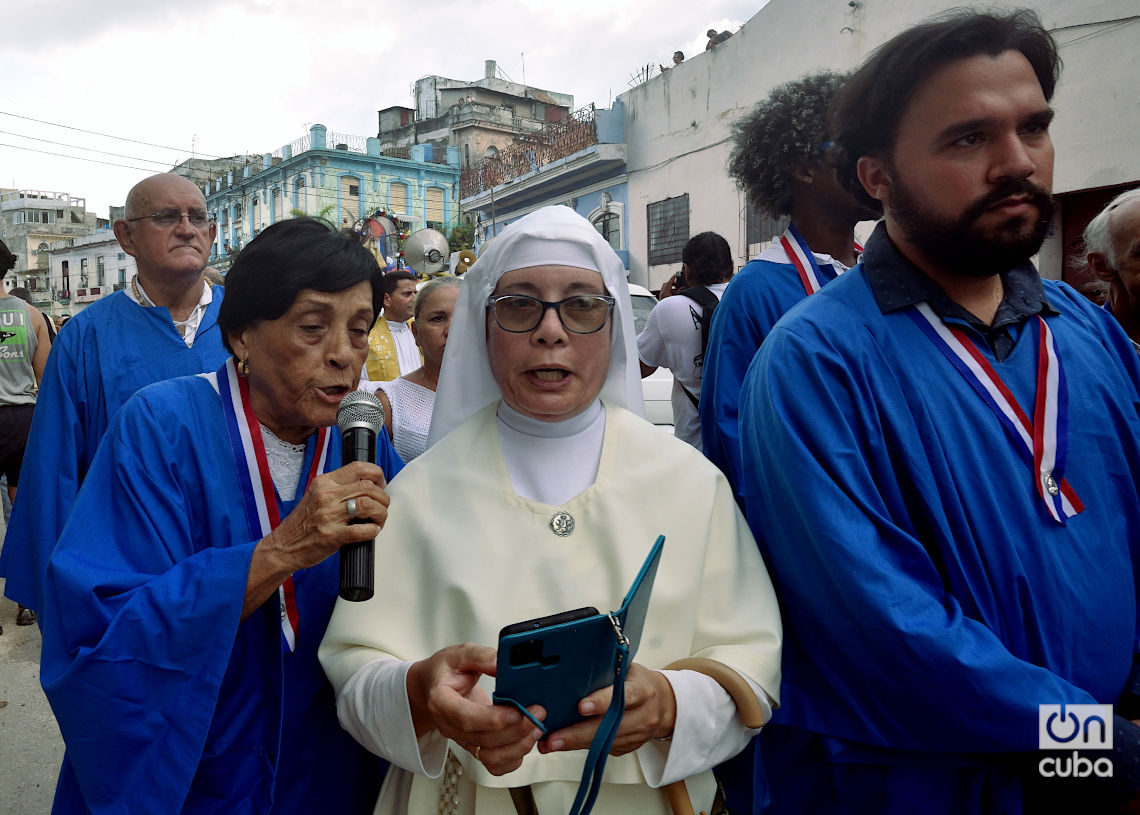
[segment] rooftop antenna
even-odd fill
[[[520,56],[522,63],[522,84],[526,87],[525,64],[525,52],[520,52]]]

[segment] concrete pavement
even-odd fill
[[[16,604],[0,596],[0,625],[4,626],[0,639],[0,813],[7,815],[46,815],[50,814],[56,780],[63,753],[63,743],[55,720],[39,682],[40,634],[37,625],[19,626],[15,624]],[[5,530],[0,516],[0,539]],[[4,581],[0,579],[0,594],[3,590]]]

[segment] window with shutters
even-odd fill
[[[361,215],[360,207],[359,180],[351,176],[341,176],[339,180],[340,192],[340,207],[342,217],[346,217],[350,222],[358,219]]]
[[[390,204],[390,208],[398,213],[409,214],[410,210],[408,199],[408,184],[401,182],[392,182],[389,190]]]
[[[431,228],[441,229],[445,220],[444,215],[444,189],[436,187],[429,187],[426,191],[426,221]]]

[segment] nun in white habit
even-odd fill
[[[508,226],[468,272],[454,314],[437,393],[428,449],[390,485],[389,519],[376,540],[375,596],[365,603],[338,601],[319,656],[336,690],[341,723],[366,747],[393,762],[376,808],[378,813],[515,813],[510,788],[529,787],[540,813],[565,814],[573,801],[590,741],[610,700],[609,687],[586,698],[578,708],[587,718],[546,737],[514,708],[492,705],[498,631],[508,624],[582,607],[616,610],[658,534],[667,537],[638,651],[625,683],[626,708],[594,812],[670,812],[662,787],[683,779],[696,811],[709,810],[716,790],[710,768],[740,751],[755,732],[722,684],[697,670],[661,670],[679,659],[698,657],[727,670],[766,719],[778,699],[781,632],[778,608],[766,569],[723,475],[691,447],[643,420],[631,307],[621,261],[588,221],[564,206],[543,208]]]

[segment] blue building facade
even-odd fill
[[[346,228],[381,210],[407,224],[412,231],[430,226],[446,234],[459,220],[459,150],[453,147],[433,151],[432,145],[416,145],[407,150],[382,155],[379,139],[334,134],[318,123],[307,136],[215,178],[203,185],[209,211],[219,227],[211,253],[211,265],[224,271],[239,249],[269,224],[301,214],[321,217]]]

